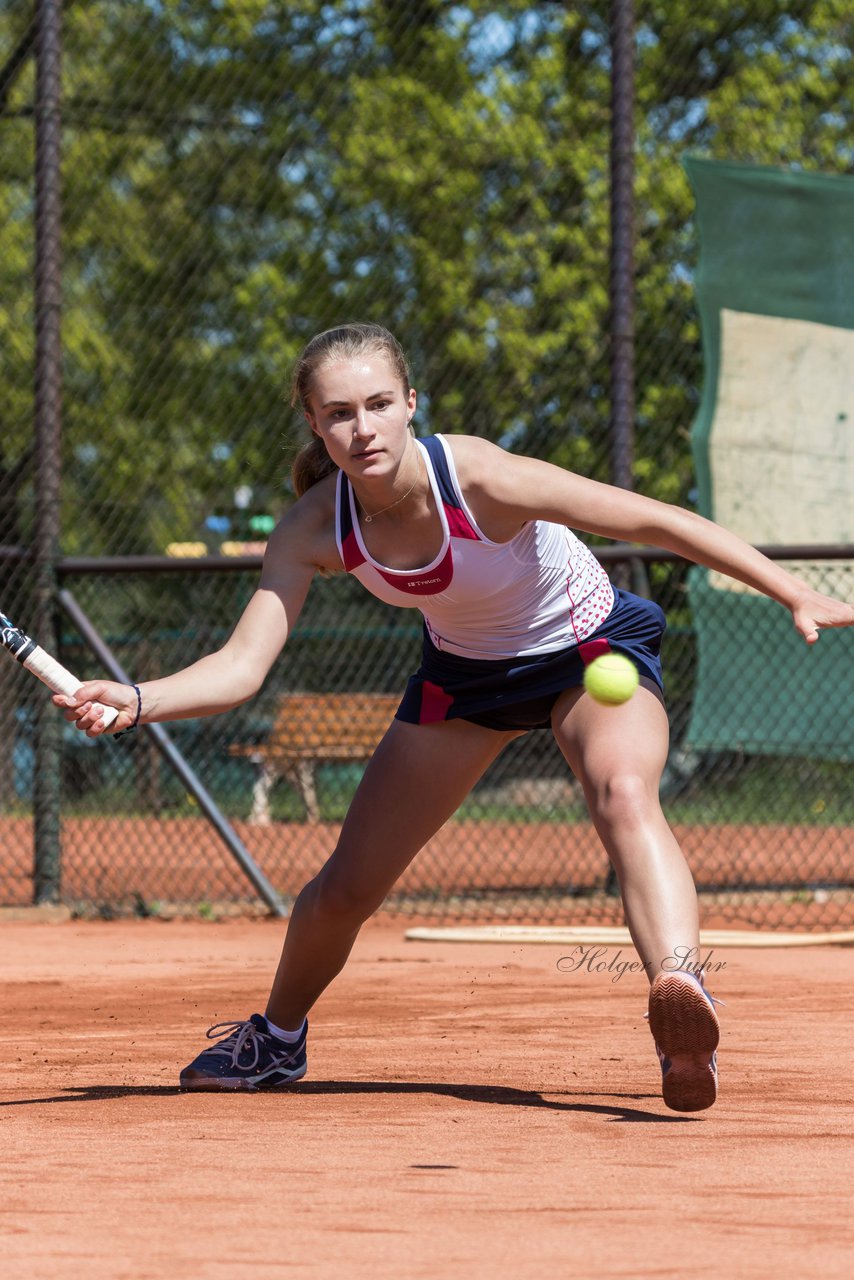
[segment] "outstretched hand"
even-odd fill
[[[802,593],[790,607],[796,628],[809,644],[815,644],[822,629],[854,625],[854,606],[812,590],[808,590]]]
[[[52,702],[63,711],[65,720],[90,737],[96,737],[106,733],[115,734],[132,726],[136,718],[137,708],[137,698],[132,686],[108,681],[92,681],[81,685],[73,697],[60,694],[53,696]],[[104,704],[116,708],[119,714],[107,731],[103,722],[103,710]]]

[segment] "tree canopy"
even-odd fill
[[[606,480],[608,476],[609,55],[606,4],[453,4],[443,0],[294,0],[218,0],[71,0],[64,14],[63,198],[65,401],[63,551],[158,552],[169,542],[196,538],[211,512],[232,513],[237,486],[253,486],[253,508],[276,511],[287,498],[287,454],[302,429],[283,397],[292,360],[310,334],[344,319],[367,318],[392,327],[412,356],[422,431],[472,431]],[[699,9],[685,0],[647,0],[637,8],[637,486],[656,497],[685,501],[692,485],[688,432],[702,374],[691,283],[695,248],[691,197],[680,160],[685,152],[838,171],[851,171],[853,16],[845,0],[715,0]],[[0,218],[4,228],[0,360],[6,394],[2,430],[8,466],[24,455],[32,432],[33,72],[31,59],[13,77],[0,118]],[[10,0],[0,15],[0,61],[9,57],[32,22],[32,3]]]

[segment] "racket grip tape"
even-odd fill
[[[37,644],[22,661],[22,665],[51,689],[55,693],[73,697],[82,682],[77,678]],[[118,711],[114,708],[101,704],[96,704],[102,706],[104,727],[109,727],[117,717]]]

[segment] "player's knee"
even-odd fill
[[[313,881],[314,893],[314,908],[323,918],[354,925],[362,924],[381,905],[382,899],[364,885],[357,882],[347,875],[335,870],[323,869]]]
[[[639,774],[628,772],[618,772],[604,779],[594,788],[590,797],[595,816],[612,827],[640,825],[659,809],[657,788],[653,788],[647,779]]]

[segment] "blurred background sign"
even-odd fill
[[[689,158],[687,166],[697,197],[701,252],[696,288],[702,321],[705,363],[704,393],[693,436],[702,511],[755,545],[830,546],[854,542],[854,177],[799,172]],[[825,632],[810,652],[779,605],[722,575],[695,568],[690,575],[690,595],[699,644],[698,680],[687,740],[692,747],[783,754],[799,751],[833,759],[854,759],[854,635],[849,631]],[[790,561],[787,566],[813,587],[845,597],[850,589],[850,571],[841,561],[818,558]]]

